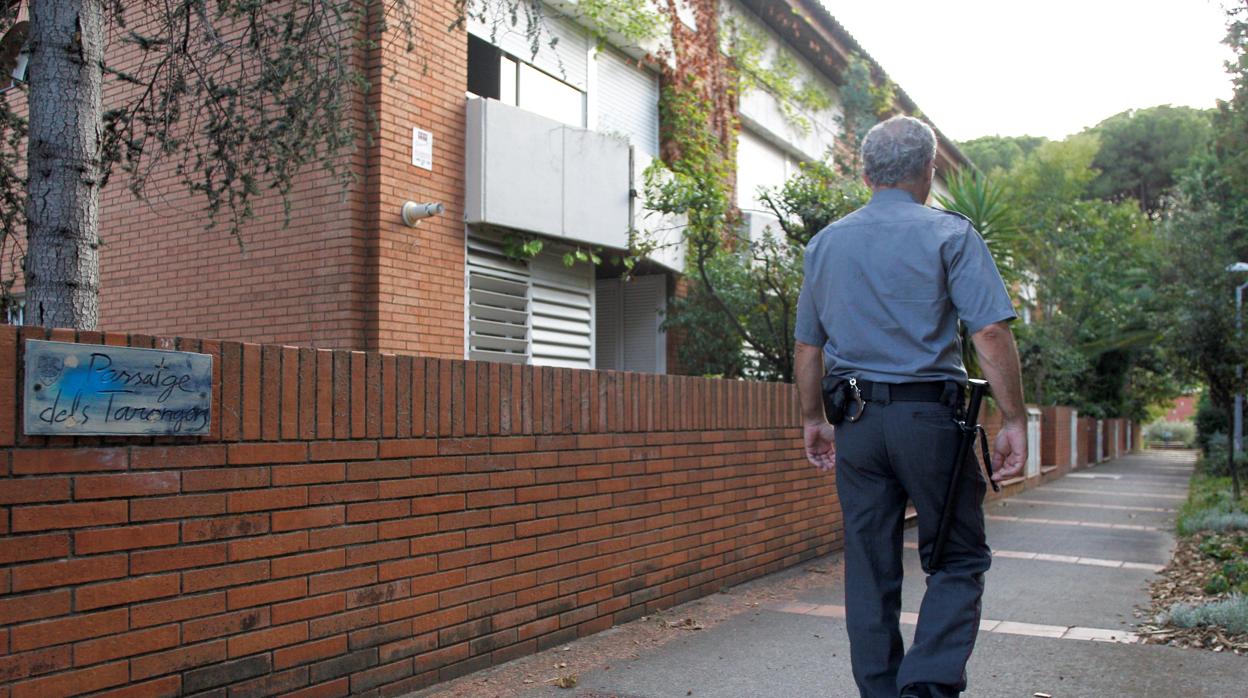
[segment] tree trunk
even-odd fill
[[[103,0],[32,0],[29,42],[30,60],[27,223],[28,243],[26,266],[27,324],[94,330],[98,321],[99,261],[98,212],[100,175],[101,99],[104,22]]]

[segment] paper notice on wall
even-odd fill
[[[433,140],[432,133],[413,127],[412,165],[428,170],[432,170],[433,164]]]

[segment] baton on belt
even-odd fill
[[[972,453],[976,439],[979,438],[988,481],[996,493],[1000,491],[1000,485],[992,479],[992,469],[988,454],[988,448],[986,432],[978,423],[978,416],[983,398],[989,387],[987,381],[976,379],[969,380],[970,394],[965,419],[955,421],[961,431],[955,461],[950,469],[951,473],[940,521],[930,560],[930,567],[937,570],[941,565],[943,555],[953,522],[953,513],[957,507],[958,485],[962,471]]]

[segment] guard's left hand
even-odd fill
[[[835,438],[835,428],[822,419],[820,422],[805,424],[804,431],[805,454],[809,462],[818,468],[820,472],[828,472],[834,470],[836,461]]]

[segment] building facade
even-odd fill
[[[627,250],[631,231],[657,227],[642,198],[642,174],[660,150],[660,38],[641,46],[606,40],[589,29],[572,1],[543,5],[543,41],[536,43],[504,13],[490,15],[488,3],[470,3],[468,21],[456,29],[456,1],[419,3],[412,51],[403,40],[385,40],[361,59],[372,86],[355,98],[357,119],[377,129],[346,163],[358,177],[347,186],[316,170],[301,175],[292,194],[289,224],[276,197],[265,198],[238,240],[204,225],[202,201],[184,189],[170,166],[156,173],[141,202],[116,183],[101,198],[101,329],[570,367],[667,372],[669,353],[661,316],[684,268],[677,222],[663,222],[672,243],[642,262],[626,282],[619,267],[564,260],[569,250],[598,250],[604,258]],[[740,95],[736,201],[751,236],[775,221],[758,202],[760,188],[780,186],[803,162],[826,159],[839,134],[839,89],[851,54],[866,54],[815,0],[723,0],[721,16],[765,39],[764,61],[782,56],[797,66],[798,79],[829,94],[829,108],[799,115],[764,88],[747,89]],[[441,212],[407,226],[400,212],[406,202],[441,205]],[[529,260],[507,254],[516,238],[542,240],[544,251]],[[942,135],[937,165],[943,174],[966,162]],[[105,104],[124,101],[128,85],[106,85]],[[916,112],[916,106],[898,89],[895,111]],[[112,52],[109,59],[123,65],[139,58]]]

